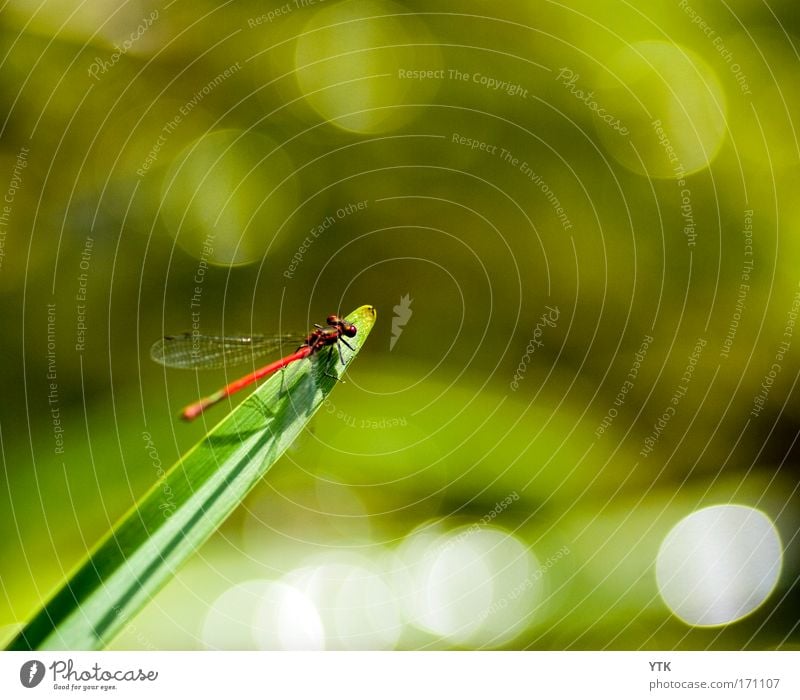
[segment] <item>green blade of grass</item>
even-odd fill
[[[344,365],[336,352],[323,351],[310,361],[300,361],[271,377],[174,465],[166,475],[130,511],[76,569],[65,584],[8,645],[9,650],[48,649],[82,650],[102,648],[221,524],[301,432],[360,349],[373,326],[376,314],[372,306],[362,306],[346,318],[357,327],[357,335],[348,341],[355,351],[343,349]]]

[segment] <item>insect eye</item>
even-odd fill
[[[342,327],[343,334],[348,337],[354,337],[357,332],[356,326],[352,324],[348,324],[344,323]]]

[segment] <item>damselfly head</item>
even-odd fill
[[[326,320],[329,325],[338,328],[341,334],[347,337],[354,337],[358,331],[355,326],[343,320],[336,315],[329,315]]]

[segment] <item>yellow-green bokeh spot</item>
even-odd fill
[[[616,131],[598,121],[597,130],[607,150],[622,164],[634,172],[650,177],[677,178],[707,168],[723,144],[726,132],[726,102],[723,90],[714,71],[702,58],[682,46],[662,41],[645,41],[632,44],[613,55],[607,63],[606,71],[599,81],[597,91],[597,103],[630,130],[629,138],[621,139]]]
[[[424,24],[400,6],[381,0],[369,0],[365,2],[346,2],[324,7],[306,25],[296,41],[295,58],[297,83],[308,104],[322,117],[341,129],[359,133],[380,133],[390,131],[414,118],[421,108],[409,106],[427,103],[436,91],[441,78],[417,79],[403,77],[414,71],[436,71],[442,68],[441,55]]]
[[[195,257],[216,265],[240,265],[260,260],[269,249],[281,228],[296,206],[297,198],[293,164],[285,152],[270,139],[260,134],[230,129],[205,134],[185,148],[168,169],[162,185],[162,218],[169,232],[184,250]]]

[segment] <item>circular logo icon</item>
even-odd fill
[[[27,688],[33,688],[39,685],[43,679],[45,674],[45,665],[40,661],[34,660],[24,662],[20,670],[20,680],[22,685]]]

